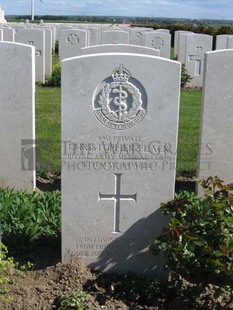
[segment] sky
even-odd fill
[[[181,18],[198,19],[218,19],[233,20],[233,0],[67,0],[43,0],[43,4],[40,0],[0,0],[0,5],[6,16],[7,15],[30,15],[31,11],[31,1],[35,1],[35,15],[95,15],[118,16],[132,16],[155,17]]]

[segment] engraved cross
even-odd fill
[[[110,200],[114,201],[114,228],[113,232],[115,233],[119,233],[120,231],[120,204],[121,200],[132,200],[136,202],[137,197],[137,193],[132,195],[125,195],[121,194],[121,178],[122,174],[114,174],[115,180],[115,193],[113,194],[101,194],[99,191],[99,195],[98,197],[99,201],[102,200]]]
[[[195,70],[194,74],[197,75],[201,75],[202,68],[202,64],[204,60],[204,53],[202,52],[202,48],[201,46],[197,46],[196,49],[196,54],[194,55],[189,55],[188,58],[189,61],[195,61]]]

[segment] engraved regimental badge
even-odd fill
[[[105,79],[103,83],[98,87],[93,98],[93,111],[97,119],[108,128],[120,130],[128,129],[133,127],[143,120],[146,113],[147,103],[147,96],[144,88],[139,81],[132,77],[130,72],[121,64],[112,72],[112,76]]]

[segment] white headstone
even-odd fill
[[[63,211],[62,220],[62,249],[63,263],[74,258],[99,271],[124,273],[130,271],[145,275],[161,275],[162,265],[161,259],[150,254],[148,248],[154,239],[160,232],[166,221],[159,211],[160,203],[171,199],[174,193],[175,175],[175,153],[177,141],[180,79],[180,63],[153,56],[117,53],[109,53],[76,57],[62,62],[62,204]]]
[[[179,35],[181,32],[186,32],[182,30],[177,30],[179,31],[175,31],[174,36],[174,57],[177,57],[178,55],[178,47],[179,41],[178,43]]]
[[[233,139],[232,141],[231,136],[233,125],[233,107],[232,103],[233,93],[232,81],[233,69],[233,50],[224,50],[220,51],[209,52],[205,54],[205,66],[202,104],[201,127],[199,157],[199,168],[198,177],[201,179],[216,175],[226,183],[233,183],[233,159],[232,155],[233,151]]]
[[[98,45],[99,43],[99,29],[96,27],[88,27],[86,28],[90,33],[90,43],[91,47],[93,45]]]
[[[129,42],[129,33],[125,31],[117,30],[109,30],[107,31],[103,31],[101,34],[101,44],[128,44]]]
[[[192,34],[192,32],[184,31],[182,31],[178,33],[177,51],[177,59],[180,63],[185,64],[186,58],[186,49],[187,39],[187,35]]]
[[[227,39],[227,49],[233,49],[233,35],[229,35]]]
[[[212,50],[213,37],[209,35],[199,34],[189,34],[188,36],[187,34],[186,49],[186,59],[185,66],[189,75],[193,78],[192,79],[187,85],[187,86],[192,87],[201,87],[203,82],[204,55],[205,53]]]
[[[229,36],[228,34],[223,34],[225,35],[217,35],[216,38],[216,43],[215,50],[220,50],[229,48],[227,46],[228,35]]]
[[[35,187],[35,150],[34,146],[35,132],[35,119],[34,114],[35,104],[34,100],[35,86],[35,70],[34,66],[35,58],[35,52],[34,47],[16,43],[4,42],[0,42],[0,123],[0,141],[1,145],[0,168],[0,187],[6,188],[7,187],[16,189],[20,189],[32,191]]]
[[[52,30],[44,27],[40,29],[43,29],[45,33],[45,75],[51,75],[52,71],[52,47],[53,49],[52,42]]]
[[[154,31],[150,31],[152,32],[147,32],[143,34],[143,45],[149,47],[156,49],[160,51],[160,57],[167,58],[169,59],[170,58],[171,40],[171,35],[167,33]]]
[[[15,40],[15,33],[14,29],[8,28],[4,28],[6,27],[0,29],[4,30],[3,31],[3,41],[14,42]]]
[[[61,30],[59,34],[59,52],[60,60],[80,55],[80,49],[89,45],[90,37],[90,32],[83,30],[72,29],[69,29],[65,30]]]
[[[41,81],[39,82],[45,83],[45,31],[40,29],[18,29],[16,33],[15,40],[17,42],[27,44],[33,46],[35,46],[35,55],[36,81]]]
[[[170,34],[170,30],[169,29],[165,29],[162,28],[154,30],[157,32],[162,32]]]
[[[134,29],[130,29],[129,34],[129,43],[133,45],[141,45],[139,46],[143,45],[143,33],[146,31],[142,28],[132,28]]]
[[[126,44],[102,44],[100,45],[92,46],[84,48],[81,49],[81,55],[95,54],[100,53],[113,53],[117,52],[126,53],[133,53],[151,55],[156,56],[160,56],[160,51],[152,48],[148,48],[143,46],[134,45]]]

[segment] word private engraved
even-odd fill
[[[131,128],[141,122],[146,114],[147,102],[147,98],[145,90],[139,81],[131,77],[131,73],[121,64],[112,72],[112,78],[108,77],[98,88],[93,98],[93,111],[97,119],[105,126],[112,129],[122,130]]]

